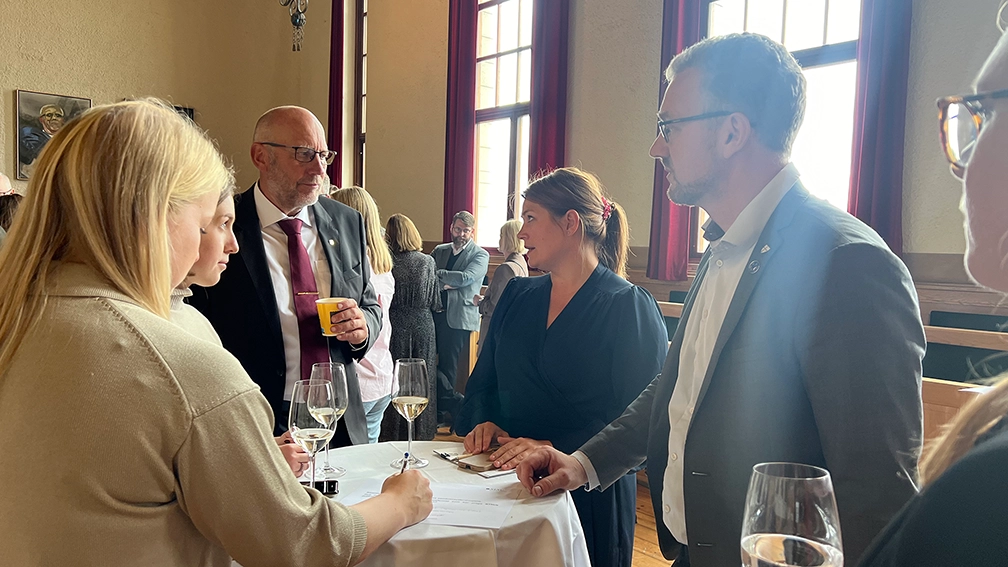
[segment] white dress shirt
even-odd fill
[[[711,252],[706,273],[695,296],[691,312],[686,322],[680,351],[678,377],[668,408],[670,425],[669,456],[663,480],[662,499],[662,520],[675,538],[684,545],[688,543],[685,516],[683,475],[683,456],[687,434],[703,380],[707,372],[714,346],[733,296],[758,238],[783,196],[792,188],[800,175],[793,164],[787,164],[742,211],[734,223],[726,229],[722,238],[711,243]],[[597,474],[586,455],[577,450],[573,455],[584,467],[589,480],[588,489],[600,486]]]
[[[374,287],[382,312],[382,327],[370,349],[357,365],[356,370],[363,402],[371,402],[393,394],[398,390],[398,384],[394,384],[394,364],[390,350],[390,339],[392,331],[389,315],[390,305],[395,292],[395,280],[391,271],[380,274],[373,274],[370,279],[370,283]]]
[[[266,257],[277,305],[286,362],[286,381],[284,400],[291,400],[294,383],[301,379],[301,354],[298,322],[295,309],[291,280],[287,235],[279,225],[279,221],[290,218],[296,218],[302,221],[301,239],[312,263],[319,298],[331,297],[331,270],[319,237],[315,219],[306,206],[293,217],[289,217],[275,206],[262,192],[257,183],[253,189]]]

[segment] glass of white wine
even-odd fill
[[[334,418],[329,426],[323,423],[314,415],[335,414],[336,409],[333,385],[332,381],[314,380],[302,380],[295,383],[292,395],[289,419],[289,430],[294,441],[308,453],[310,459],[312,487],[315,481],[315,462],[318,451],[328,444],[334,433],[336,420]]]
[[[327,407],[309,408],[316,420],[335,431],[339,420],[344,414],[348,405],[348,399],[345,369],[344,364],[326,362],[313,364],[310,380],[328,381],[332,383],[335,406],[334,410]],[[332,466],[329,460],[329,446],[326,442],[324,465],[322,469],[323,479],[330,478],[339,478],[346,474],[344,467]]]
[[[830,473],[822,468],[803,464],[779,463],[761,463],[754,466],[746,498],[741,537],[742,567],[843,567],[843,555],[839,518]]]
[[[428,382],[426,361],[418,358],[404,358],[396,361],[394,369],[393,394],[391,403],[402,417],[408,421],[407,468],[421,468],[428,465],[428,460],[415,457],[412,451],[412,445],[414,426],[414,421],[424,410],[427,406],[429,401],[428,394],[429,382]],[[395,468],[403,467],[404,457],[391,462],[391,466]],[[396,392],[396,384],[399,390]]]

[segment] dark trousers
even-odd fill
[[[438,409],[439,413],[447,411],[456,414],[463,396],[455,391],[458,362],[461,351],[468,343],[471,331],[451,328],[448,324],[446,312],[433,313],[435,326],[437,355],[438,353],[437,375]]]

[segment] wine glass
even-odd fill
[[[408,439],[407,452],[408,458],[404,457],[391,462],[391,466],[395,468],[402,468],[405,460],[408,468],[422,468],[428,465],[428,460],[415,457],[412,451],[414,421],[424,410],[429,403],[428,392],[429,386],[426,361],[418,358],[404,358],[396,361],[394,371],[393,391],[391,403],[402,417],[408,421]],[[398,385],[398,392],[394,391]]]
[[[333,382],[318,380],[302,380],[295,383],[292,395],[289,419],[289,430],[294,441],[300,445],[310,456],[312,475],[312,487],[315,481],[315,461],[317,452],[328,443],[334,434],[336,419],[332,419],[330,424],[326,425],[318,417],[335,416],[336,410]]]
[[[843,567],[843,557],[840,524],[830,474],[825,469],[809,465],[777,462],[754,465],[747,494],[741,537],[742,567]]]
[[[333,385],[333,394],[336,402],[334,412],[329,412],[327,408],[322,408],[312,413],[318,421],[328,427],[332,425],[334,432],[339,419],[344,415],[348,405],[348,399],[345,369],[344,364],[327,362],[313,364],[310,380],[330,381]],[[338,478],[346,474],[346,470],[342,467],[333,467],[329,461],[329,450],[328,442],[325,446],[325,456],[324,465],[322,469],[323,479],[331,477]]]

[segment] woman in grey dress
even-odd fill
[[[392,331],[390,350],[393,360],[404,358],[423,358],[427,363],[427,370],[430,387],[428,394],[429,404],[425,410],[414,422],[414,438],[418,440],[432,440],[436,432],[436,359],[435,330],[432,312],[441,309],[440,296],[437,289],[437,277],[433,258],[422,252],[422,239],[413,222],[406,215],[396,214],[390,217],[386,226],[386,239],[392,252],[393,264],[392,273],[395,280],[395,291],[389,312]],[[386,411],[381,428],[380,441],[405,440],[407,436],[407,422],[390,406]]]

